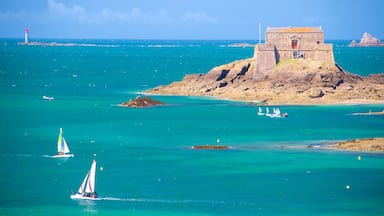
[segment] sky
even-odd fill
[[[258,40],[259,23],[261,23],[262,38],[267,27],[302,26],[321,26],[325,35],[325,39],[331,40],[342,39],[360,39],[365,31],[380,39],[384,39],[384,0],[367,0],[358,2],[350,0],[266,0],[262,1],[256,0],[103,0],[0,0],[0,38],[23,38],[25,27],[29,28],[31,42],[33,38],[82,39],[160,39],[237,40]]]

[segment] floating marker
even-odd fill
[[[100,171],[103,171],[104,168],[101,166],[100,169]]]
[[[361,160],[361,156],[360,155],[356,158],[359,160]]]
[[[346,185],[346,189],[349,190],[350,189],[350,185]]]

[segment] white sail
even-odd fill
[[[88,181],[86,185],[85,192],[89,193],[93,192],[91,193],[95,192],[95,184],[96,168],[96,162],[94,159],[93,162],[91,166],[91,168],[89,172],[89,174]]]
[[[71,152],[70,151],[66,141],[63,136],[62,141],[62,149],[61,149],[64,154]]]
[[[83,181],[78,190],[78,193],[82,194],[85,192],[84,188],[85,190],[85,186],[88,180],[89,174],[89,172],[88,172]]]

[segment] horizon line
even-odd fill
[[[168,38],[157,38],[159,39],[153,38],[102,38],[70,38],[72,37],[64,38],[44,37],[40,37],[42,38],[35,38],[35,40],[30,38],[30,42],[44,42],[39,40],[92,40],[142,40],[159,40],[178,41],[176,40],[183,41],[257,41],[260,39],[223,39],[225,38],[217,39],[204,39],[198,38],[194,39],[190,38],[191,39],[183,38],[178,38],[180,39],[175,38],[171,39],[172,38],[166,39]],[[22,40],[19,42],[21,42],[25,41],[23,37],[1,37],[0,35],[0,39],[7,39]],[[351,40],[349,41],[355,40],[359,40],[362,38],[358,39],[352,39],[354,38],[350,39],[323,39],[326,41],[342,41]],[[265,41],[265,39],[261,39],[261,41]]]

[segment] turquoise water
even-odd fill
[[[384,120],[382,116],[353,116],[354,112],[380,111],[384,109],[384,105],[330,106],[281,106],[280,111],[290,113],[287,119],[272,119],[257,115],[257,107],[245,103],[200,97],[158,96],[152,97],[170,105],[161,107],[142,109],[119,108],[115,105],[133,98],[146,89],[181,79],[186,73],[205,73],[212,67],[238,59],[252,57],[253,48],[231,48],[224,46],[235,41],[160,41],[88,40],[60,41],[67,42],[96,44],[101,46],[76,47],[16,46],[17,40],[3,38],[0,42],[0,172],[0,215],[71,215],[80,213],[84,215],[384,215],[384,154],[379,154],[325,150],[304,148],[309,145],[348,139],[384,136]],[[346,70],[363,75],[384,72],[384,48],[347,48],[348,41],[334,41],[335,59]],[[72,190],[77,190],[94,157],[98,162],[96,189],[102,200],[83,202],[71,200],[69,196]],[[45,156],[55,154],[57,138],[60,126],[75,158],[54,159]],[[233,149],[222,151],[191,150],[192,145],[216,144],[218,138],[223,145],[231,145]],[[54,101],[41,100],[43,95],[54,96]]]

